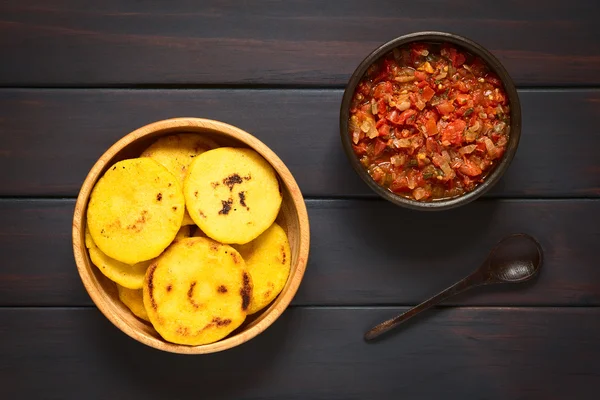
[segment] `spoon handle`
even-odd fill
[[[421,312],[426,310],[435,305],[461,292],[481,284],[481,275],[475,272],[429,299],[399,315],[379,324],[367,332],[364,337],[367,341],[372,340],[384,333],[392,329]]]

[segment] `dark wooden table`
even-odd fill
[[[597,399],[600,386],[600,265],[600,3],[594,0],[502,1],[493,0],[437,1],[132,1],[20,0],[0,3],[0,399],[176,399],[180,398],[293,399]],[[236,349],[207,356],[179,356],[150,349],[125,336],[101,315],[83,289],[73,259],[70,234],[74,199],[91,165],[117,138],[146,123],[174,116],[199,116],[225,121],[253,133],[279,154],[295,176],[305,195],[311,223],[311,254],[305,278],[291,308],[262,335]],[[344,85],[359,61],[376,46],[396,36],[419,30],[443,30],[465,35],[489,48],[506,66],[519,87],[523,114],[523,134],[518,154],[504,179],[484,198],[458,210],[434,214],[406,211],[376,198],[350,168],[338,140],[338,111]],[[543,272],[534,283],[515,288],[498,288],[461,295],[376,344],[363,343],[363,331],[454,282],[478,265],[492,245],[505,234],[524,231],[538,237],[546,256]]]

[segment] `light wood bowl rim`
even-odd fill
[[[308,260],[310,237],[308,214],[302,194],[292,174],[278,156],[266,145],[246,131],[223,122],[203,118],[181,117],[157,121],[139,128],[124,136],[110,147],[96,162],[86,177],[78,195],[75,207],[72,226],[72,236],[74,256],[79,274],[86,290],[100,311],[118,328],[132,338],[144,344],[162,351],[183,354],[204,354],[222,351],[235,347],[248,341],[267,329],[285,310],[295,295],[302,280]],[[142,138],[162,131],[177,130],[185,131],[185,128],[198,128],[225,134],[242,142],[259,153],[273,166],[288,190],[297,212],[299,230],[298,245],[298,256],[293,275],[288,278],[290,284],[286,289],[260,318],[259,322],[251,324],[249,328],[233,336],[214,343],[197,346],[178,345],[155,338],[148,337],[119,316],[108,293],[95,285],[87,264],[86,250],[83,235],[85,212],[91,191],[104,168],[123,148]]]

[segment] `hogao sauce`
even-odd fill
[[[500,80],[481,59],[457,47],[447,44],[413,43],[393,50],[371,65],[357,86],[351,104],[348,133],[352,142],[354,152],[375,182],[395,193],[414,200],[425,201],[456,197],[474,189],[498,163],[506,149],[510,132],[510,111],[507,96]]]

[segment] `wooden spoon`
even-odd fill
[[[367,342],[392,329],[421,312],[457,294],[477,286],[505,283],[518,283],[526,281],[534,277],[542,266],[542,249],[538,242],[530,236],[525,234],[515,234],[503,238],[492,250],[482,265],[470,275],[422,303],[397,316],[379,324],[367,332],[364,337]]]

